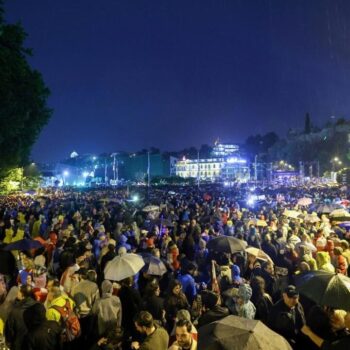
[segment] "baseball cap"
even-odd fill
[[[289,298],[299,297],[297,296],[299,296],[299,292],[297,290],[295,286],[291,285],[287,286],[284,290],[284,294],[285,292]]]

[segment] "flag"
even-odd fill
[[[217,278],[216,273],[215,265],[215,261],[213,259],[212,261],[212,281],[211,285],[212,287],[212,291],[218,293],[219,296],[220,294],[220,289]]]

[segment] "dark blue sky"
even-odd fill
[[[155,146],[165,150],[174,150],[213,142],[218,137],[225,142],[243,142],[249,135],[273,130],[284,135],[288,127],[303,128],[305,112],[310,112],[312,121],[321,126],[332,116],[349,118],[350,109],[350,1],[346,0],[165,0],[37,0],[33,1],[7,0],[5,5],[7,22],[21,21],[28,34],[27,46],[33,48],[34,54],[30,61],[34,67],[41,71],[52,94],[48,102],[55,112],[33,149],[33,158],[37,161],[61,159],[75,149],[78,153],[99,153],[104,151],[133,150]]]

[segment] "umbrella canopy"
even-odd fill
[[[141,210],[144,212],[148,212],[157,211],[159,210],[159,206],[153,205],[149,205],[145,207]]]
[[[208,242],[207,247],[209,250],[218,252],[227,253],[233,253],[241,251],[244,251],[247,245],[245,241],[240,240],[234,237],[226,236],[220,236],[212,239]]]
[[[333,210],[330,214],[330,217],[332,221],[350,221],[350,214],[347,210],[343,209],[335,209],[337,210]]]
[[[155,256],[149,253],[138,253],[143,259],[146,265],[144,266],[143,271],[147,271],[145,272],[150,275],[161,276],[168,271],[165,265],[162,260]]]
[[[300,293],[306,296],[310,299],[321,305],[324,305],[338,309],[350,311],[350,278],[340,274],[331,273],[319,271],[316,273],[312,272],[311,278],[307,279],[307,275],[303,278],[308,280],[304,283],[300,283],[298,289]]]
[[[247,253],[254,256],[258,259],[265,261],[268,261],[272,263],[273,265],[273,262],[271,258],[262,250],[255,247],[249,247],[245,249],[246,253]]]
[[[33,249],[36,249],[44,246],[37,240],[35,240],[24,238],[26,239],[19,240],[9,244],[3,249],[7,251],[13,250],[26,251]]]
[[[314,223],[321,221],[321,220],[317,215],[316,213],[312,214],[307,214],[304,218],[304,220],[305,222]]]
[[[286,209],[283,213],[283,215],[288,217],[291,218],[297,219],[301,214],[301,213],[295,210],[290,210]]]
[[[350,221],[344,221],[346,222],[342,222],[338,224],[339,227],[346,228],[346,229],[350,228]]]
[[[107,264],[104,270],[105,279],[117,281],[120,281],[126,278],[133,276],[140,271],[145,264],[141,256],[132,253],[128,253],[120,256],[117,256],[109,262]]]
[[[297,204],[303,206],[307,206],[311,204],[312,203],[312,199],[307,197],[304,197],[299,199]]]
[[[267,327],[260,321],[256,320],[252,320],[231,315],[217,321],[204,326],[199,329],[198,342],[198,349],[213,350],[254,350],[258,349],[263,350],[290,350],[292,349],[288,342],[284,338]]]
[[[341,208],[341,206],[337,204],[321,204],[315,208],[315,211],[320,214],[328,214],[332,212],[333,210]]]

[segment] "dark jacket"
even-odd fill
[[[23,318],[23,314],[25,310],[36,303],[33,299],[28,297],[20,301],[16,302],[13,308],[10,312],[5,325],[4,334],[6,339],[6,343],[10,345],[11,350],[22,350],[22,345],[24,337],[27,332],[27,328]]]
[[[24,338],[22,350],[61,350],[61,334],[62,330],[60,326],[57,322],[53,321],[48,321],[46,319],[43,323],[28,332]]]
[[[211,309],[203,313],[198,320],[198,328],[210,323],[221,319],[229,315],[229,310],[225,307],[219,306],[221,305],[216,305]]]
[[[36,303],[26,309],[23,313],[23,319],[25,324],[27,328],[27,334],[25,335],[22,347],[23,350],[61,350],[61,338],[62,328],[57,322],[53,321],[48,321],[46,318],[46,311],[44,306],[40,303]]]
[[[284,302],[282,299],[272,306],[268,320],[268,325],[270,328],[284,337],[288,340],[293,347],[300,335],[300,330],[305,324],[305,318],[303,309],[301,304],[299,302],[294,309],[290,309]]]

